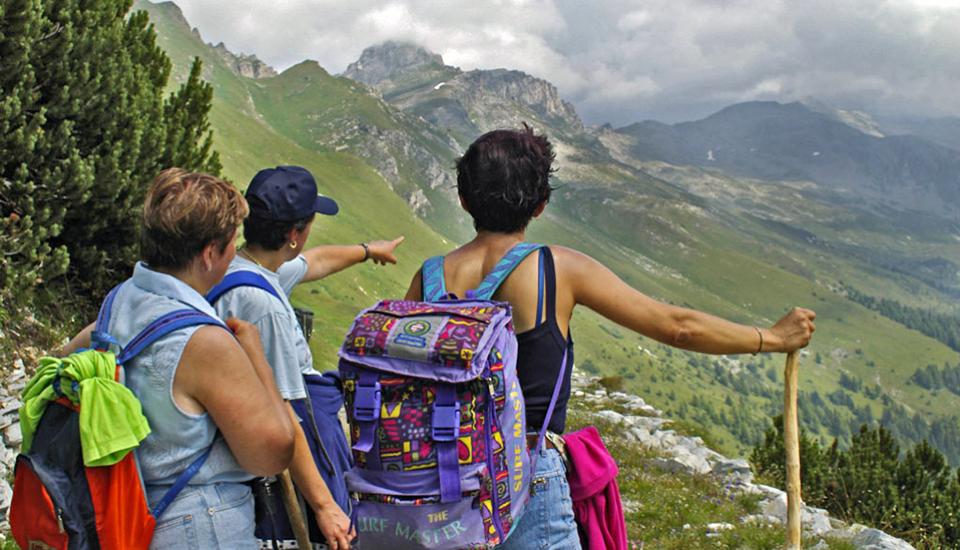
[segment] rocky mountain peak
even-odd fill
[[[493,70],[474,70],[463,74],[462,78],[466,84],[465,89],[487,94],[519,103],[545,117],[558,120],[577,129],[583,129],[583,124],[573,106],[561,98],[556,87],[548,81],[531,76],[521,71],[501,69]]]
[[[256,55],[236,54],[230,51],[223,42],[214,45],[210,44],[212,48],[233,72],[241,76],[255,79],[272,77],[277,75],[277,71],[264,62],[258,59]]]
[[[179,24],[181,24],[185,27],[190,28],[190,25],[183,13],[181,8],[174,1],[168,1],[153,3],[149,3],[148,0],[137,0],[134,4],[135,9],[144,9],[148,3],[153,7],[159,11],[166,12],[171,19]]]
[[[442,57],[415,44],[407,42],[388,41],[377,45],[366,48],[356,62],[350,64],[342,76],[361,82],[370,86],[374,86],[399,74],[423,68],[433,68],[445,66]]]

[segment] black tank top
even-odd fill
[[[540,254],[540,277],[538,288],[537,322],[535,328],[517,335],[519,347],[517,365],[518,377],[525,400],[527,428],[529,432],[539,431],[542,427],[562,364],[565,349],[569,346],[566,370],[559,395],[548,427],[550,431],[560,434],[564,432],[567,406],[571,390],[571,377],[574,360],[573,338],[565,338],[556,322],[556,276],[553,256],[549,248],[543,247]],[[546,299],[546,318],[541,321],[540,314]]]

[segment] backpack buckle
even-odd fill
[[[381,405],[381,386],[379,380],[371,384],[366,384],[358,381],[355,392],[354,407],[354,420],[361,422],[371,422],[377,419],[379,416]]]
[[[440,404],[435,401],[433,408],[432,431],[432,439],[435,441],[454,441],[459,434],[460,424],[460,405],[458,400],[451,404]]]
[[[94,330],[91,334],[91,348],[100,351],[110,351],[119,349],[119,342],[111,335],[105,331]]]

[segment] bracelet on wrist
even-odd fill
[[[359,245],[363,248],[364,252],[364,256],[362,262],[366,262],[370,257],[370,253],[368,244],[364,242],[359,243]]]
[[[754,327],[759,337],[759,344],[756,352],[752,354],[755,355],[763,351],[763,345],[764,341],[762,331],[759,327]]]

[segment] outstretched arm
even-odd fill
[[[607,268],[592,258],[570,249],[555,247],[561,254],[565,273],[574,303],[584,305],[618,324],[669,345],[693,351],[715,354],[725,354],[792,351],[807,346],[815,329],[814,321],[816,314],[809,309],[794,308],[770,328],[737,324],[703,312],[659,302],[632,288]]]
[[[308,264],[307,272],[301,282],[307,282],[323,278],[361,262],[365,261],[367,254],[363,246],[359,245],[322,245],[306,250],[302,253]],[[379,265],[398,263],[393,251],[403,242],[404,236],[391,240],[380,240],[368,242],[369,258]]]

